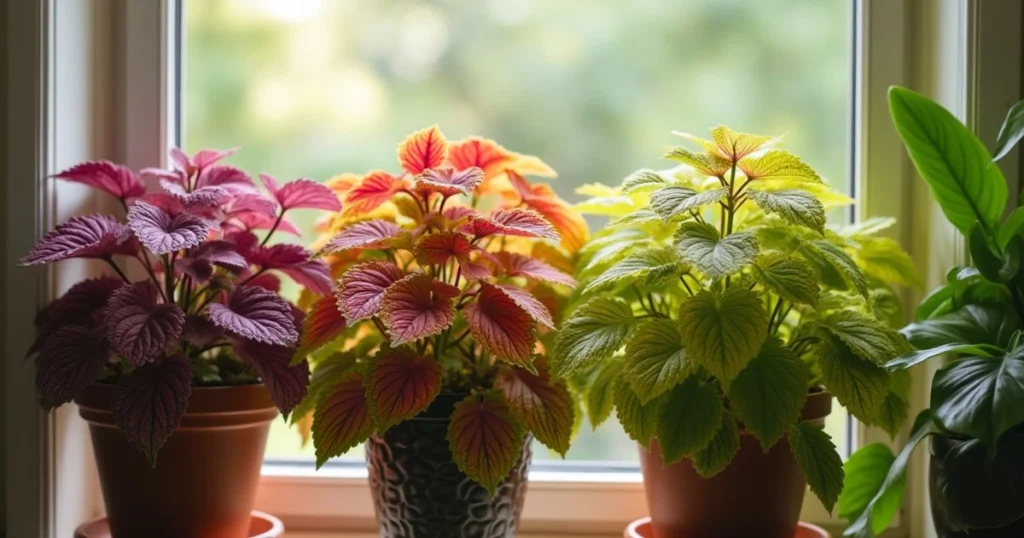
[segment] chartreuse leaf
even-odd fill
[[[515,420],[501,392],[493,389],[482,393],[472,394],[455,405],[448,428],[447,437],[453,459],[461,471],[493,494],[499,484],[506,478],[521,454],[526,431]]]
[[[691,376],[673,389],[669,394],[657,425],[657,434],[664,464],[671,464],[708,446],[721,426],[724,408],[716,386],[704,382],[697,376]]]
[[[759,256],[754,266],[758,277],[764,285],[777,294],[790,302],[803,304],[816,305],[819,297],[817,281],[813,269],[805,262],[799,259],[780,252],[767,252]]]
[[[596,297],[579,307],[563,325],[556,340],[553,352],[553,370],[556,374],[564,377],[607,358],[624,345],[637,324],[629,305],[622,298]]]
[[[495,380],[495,387],[503,393],[513,416],[522,424],[544,445],[564,456],[569,447],[574,421],[574,404],[564,380],[556,380],[551,377],[546,360],[539,358],[534,361],[536,374],[520,368],[503,367]]]
[[[808,373],[805,365],[793,352],[783,346],[777,337],[773,336],[765,340],[757,357],[748,364],[730,384],[728,390],[730,405],[744,425],[758,440],[765,452],[769,449],[799,417],[807,394]]]
[[[1007,184],[999,168],[991,164],[991,157],[981,141],[951,113],[926,97],[905,88],[893,87],[889,93],[890,111],[895,125],[920,175],[930,185],[933,195],[949,221],[967,237],[974,222],[980,221],[987,236],[993,237],[1007,200]]]
[[[860,262],[859,266],[864,268],[864,272],[885,282],[896,283],[905,286],[920,286],[922,282],[915,264],[907,252],[903,250],[895,240],[885,237],[867,237],[858,239],[858,247],[854,253],[854,258]]]
[[[363,374],[357,371],[349,371],[342,375],[338,383],[331,389],[323,392],[315,410],[312,431],[318,469],[331,458],[343,454],[356,445],[366,440],[373,432],[373,423],[367,401]]]
[[[638,326],[633,337],[626,346],[624,375],[642,403],[646,403],[664,393],[681,381],[688,373],[686,366],[686,355],[677,323],[668,319],[654,318]]]
[[[895,456],[888,446],[882,443],[872,443],[863,447],[850,456],[844,465],[845,484],[838,501],[838,514],[840,518],[852,521],[860,518],[875,497],[881,490],[889,470],[895,461]],[[877,535],[884,531],[900,508],[905,481],[902,475],[898,481],[880,495],[872,508],[869,526],[873,535]]]
[[[773,144],[775,140],[768,136],[736,132],[725,126],[721,125],[711,130],[712,138],[720,154],[734,161],[739,160],[750,154],[761,150]]]
[[[851,225],[842,227],[839,231],[842,235],[859,239],[874,235],[892,227],[896,224],[896,219],[892,217],[870,217],[859,221]]]
[[[830,334],[823,334],[824,338],[817,352],[823,380],[828,388],[844,406],[858,418],[868,423],[873,423],[878,415],[889,389],[889,381],[886,372],[880,367],[855,355],[845,343]]]
[[[692,459],[695,470],[703,477],[709,478],[725,469],[738,451],[740,446],[740,439],[735,419],[728,413],[723,413],[721,425],[709,444],[704,448],[693,454]]]
[[[814,195],[806,191],[796,189],[788,190],[769,191],[753,190],[749,191],[750,198],[765,212],[777,215],[789,223],[806,227],[823,235],[826,220],[824,206]]]
[[[718,188],[702,192],[698,192],[690,188],[679,186],[669,186],[651,193],[650,207],[663,218],[667,219],[687,214],[702,207],[720,201],[726,194],[726,189]]]
[[[737,272],[744,266],[753,262],[758,252],[758,243],[755,235],[747,231],[737,232],[721,238],[717,229],[710,225],[698,222],[685,222],[679,228],[676,234],[676,248],[683,259],[705,274],[713,278],[723,277]]]
[[[645,404],[641,402],[639,398],[629,385],[628,381],[620,377],[615,383],[614,392],[614,400],[617,417],[627,435],[645,448],[649,446],[656,433],[668,395],[664,395]]]
[[[593,429],[597,429],[610,415],[614,407],[614,393],[617,382],[624,368],[622,357],[613,357],[602,362],[591,375],[589,387],[586,391],[586,409]]]
[[[722,176],[730,169],[732,165],[731,161],[719,155],[712,153],[698,154],[690,151],[682,147],[675,147],[663,156],[663,157],[691,166],[698,171],[709,176]]]
[[[631,174],[624,179],[621,190],[623,194],[630,194],[634,192],[663,187],[672,183],[656,171],[648,169],[641,169]]]
[[[604,285],[627,279],[634,281],[652,274],[672,273],[677,270],[681,271],[685,265],[678,258],[675,252],[669,248],[645,248],[625,258],[612,266],[588,283],[582,293],[587,293]]]
[[[758,296],[744,287],[734,286],[716,294],[704,289],[682,303],[679,313],[680,333],[689,358],[709,371],[725,383],[730,382],[758,353],[767,335],[768,317]]]
[[[773,150],[756,157],[747,157],[739,161],[738,166],[749,179],[765,181],[786,182],[822,183],[820,176],[808,165],[791,153],[781,150]]]
[[[972,259],[979,272],[988,280],[992,282],[1005,283],[1010,281],[1017,275],[1020,268],[1022,250],[1024,250],[1024,239],[1017,237],[1010,238],[1001,256],[994,253],[990,250],[987,233],[980,222],[976,222],[971,228],[969,239],[969,247]]]
[[[843,488],[844,471],[842,461],[830,436],[819,427],[809,422],[800,422],[789,430],[789,442],[796,460],[811,489],[830,513],[835,505]]]
[[[868,290],[867,279],[857,264],[843,248],[824,240],[815,240],[803,244],[800,249],[812,262],[817,264],[822,271],[827,269],[838,272],[846,284],[853,287],[864,297],[868,298]]]
[[[426,409],[439,393],[442,385],[442,369],[440,363],[432,358],[419,355],[408,348],[384,348],[371,359],[365,381],[371,415],[381,431],[417,415]]]
[[[976,357],[955,361],[940,369],[934,376],[931,393],[931,404],[935,417],[950,431],[966,435],[982,441],[990,448],[995,447],[996,440],[1009,429],[1024,421],[1024,362],[1024,348],[1019,348],[1002,357],[990,358]]]
[[[858,357],[878,364],[882,364],[899,355],[903,348],[898,342],[903,339],[900,335],[875,318],[853,310],[840,310],[830,314],[824,319],[822,327],[830,332],[846,344]]]
[[[999,439],[999,443],[994,452],[981,441],[976,439],[967,440],[953,447],[943,459],[937,494],[939,504],[944,507],[952,528],[967,530],[1005,527],[1024,516],[1024,490],[1021,486],[1021,477],[1024,473],[1024,461],[1020,456],[1024,451],[1024,434],[1012,430]]]

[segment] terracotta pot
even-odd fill
[[[654,538],[708,538],[750,536],[761,538],[792,538],[796,532],[806,487],[806,482],[784,437],[765,454],[755,437],[748,432],[740,430],[740,450],[726,469],[711,478],[703,478],[697,473],[688,458],[667,466],[662,463],[660,448],[655,440],[650,450],[640,449],[641,465]],[[802,419],[822,426],[831,409],[831,394],[823,390],[809,394],[802,412]]]
[[[250,521],[270,423],[278,413],[263,384],[217,387],[193,387],[188,408],[178,428],[159,452],[156,468],[151,467],[145,455],[133,446],[115,424],[111,410],[116,386],[108,384],[93,384],[77,401],[81,416],[88,421],[112,538],[244,538],[249,536]]]
[[[527,486],[527,473],[531,457],[529,436],[523,443],[521,455],[508,476],[498,487],[493,496],[459,470],[450,453],[446,436],[453,405],[464,398],[465,394],[441,393],[433,404],[421,415],[390,428],[383,436],[375,435],[366,443],[366,457],[369,469],[369,480],[381,538],[515,538]]]

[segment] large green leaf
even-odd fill
[[[753,190],[749,191],[750,198],[765,212],[775,214],[790,223],[806,227],[823,235],[826,220],[824,206],[812,193],[802,190],[792,189],[790,190],[768,191]]]
[[[1006,156],[1021,139],[1024,135],[1024,101],[1020,101],[1010,108],[997,136],[996,145],[992,161],[994,162],[999,160]]]
[[[657,428],[657,435],[661,449],[663,462],[668,465],[707,447],[721,426],[724,409],[716,386],[701,381],[697,376],[691,376],[672,390],[663,408]]]
[[[723,413],[720,427],[708,445],[691,456],[693,465],[698,474],[705,478],[709,478],[725,469],[738,451],[740,446],[740,439],[735,419],[728,413]]]
[[[994,236],[1007,201],[1007,187],[1005,179],[999,168],[991,164],[991,157],[981,141],[954,116],[941,106],[922,95],[904,88],[892,87],[889,94],[890,111],[895,125],[920,175],[930,185],[933,195],[949,221],[966,236],[970,234],[970,227],[977,221],[981,222],[987,235]]]
[[[820,428],[809,422],[800,422],[789,430],[789,442],[795,458],[811,489],[821,501],[826,509],[831,512],[843,488],[843,463],[830,436]]]
[[[670,186],[651,193],[650,207],[663,218],[667,219],[687,214],[704,206],[720,201],[726,194],[724,187],[702,192],[698,192],[690,188],[678,186]]]
[[[1021,231],[1024,230],[1024,205],[1014,209],[1000,227],[997,233],[997,244],[1000,249],[1005,249],[1012,239],[1019,236]]]
[[[678,383],[687,375],[686,356],[677,324],[671,320],[656,318],[647,321],[640,325],[626,347],[625,354],[625,376],[643,404],[666,392]]]
[[[902,371],[933,357],[948,354],[967,355],[985,357],[992,357],[1001,352],[1000,348],[984,344],[977,345],[952,343],[930,348],[910,351],[886,363],[885,368],[890,371]]]
[[[1008,305],[978,305],[970,304],[946,314],[907,325],[901,331],[911,344],[918,349],[926,349],[951,344],[986,344],[1005,349],[1015,331],[1021,327],[1020,319]]]
[[[703,290],[683,301],[679,313],[680,333],[689,357],[696,363],[704,367],[725,383],[732,381],[736,376],[758,353],[767,335],[768,318],[759,297],[744,287],[733,286],[718,294]]]
[[[615,356],[602,362],[590,375],[586,389],[586,405],[587,413],[593,429],[596,430],[610,415],[614,407],[614,389],[623,370],[623,361],[621,356]]]
[[[855,520],[865,513],[875,496],[881,491],[888,472],[896,459],[889,447],[882,443],[871,443],[856,451],[844,464],[845,484],[838,501],[838,517],[851,521]],[[900,508],[905,481],[902,475],[891,487],[886,489],[874,504],[870,516],[870,528],[873,534],[877,535],[884,531]]]
[[[824,279],[830,274],[841,276],[842,280],[838,287],[845,285],[851,286],[867,299],[868,291],[867,279],[852,257],[841,247],[825,240],[816,240],[803,243],[800,248],[809,260],[816,264]],[[833,285],[832,281],[827,284]]]
[[[777,337],[769,337],[764,343],[756,358],[749,363],[729,386],[728,394],[731,407],[745,426],[758,440],[766,452],[799,417],[807,394],[808,373],[805,365],[793,352],[783,346]]]
[[[868,423],[873,423],[877,418],[889,389],[889,379],[887,373],[879,366],[856,356],[848,346],[834,337],[824,339],[819,348],[819,363],[825,384],[841,403],[855,416]]]
[[[632,439],[645,447],[649,447],[651,441],[655,436],[665,403],[668,396],[664,395],[645,404],[641,402],[639,398],[631,388],[625,379],[619,377],[614,389],[614,398],[616,414],[626,434]]]
[[[618,298],[596,297],[579,307],[563,325],[556,339],[552,357],[552,369],[558,375],[564,377],[607,358],[624,345],[636,324],[631,307],[623,300]]]
[[[876,363],[881,364],[898,356],[903,350],[902,337],[882,322],[872,317],[853,310],[841,310],[829,314],[822,323],[822,327],[832,333],[847,345],[860,358]]]
[[[661,281],[668,274],[681,273],[685,265],[671,248],[645,248],[619,261],[584,286],[583,293],[587,293],[604,285],[628,279],[634,282],[643,277],[649,277],[654,275]]]
[[[781,252],[766,252],[758,257],[755,266],[759,278],[768,288],[787,300],[794,303],[816,305],[819,297],[817,280],[813,269],[806,262]]]
[[[994,447],[998,438],[1006,431],[1024,421],[1024,348],[1020,348],[1003,357],[991,358],[968,358],[952,362],[936,372],[932,384],[931,405],[935,416],[948,430],[982,440],[988,447]]]
[[[1024,516],[1024,457],[1024,433],[1010,432],[1000,439],[994,453],[979,440],[973,439],[962,442],[950,450],[943,460],[937,491],[938,500],[945,510],[952,527],[966,530],[1004,527]]]
[[[733,274],[746,265],[753,262],[758,252],[757,238],[749,231],[737,232],[720,239],[718,230],[707,224],[696,222],[684,222],[676,233],[676,247],[683,258],[703,273],[713,278],[717,278]]]
[[[1022,250],[1024,246],[1024,239],[1014,236],[1009,239],[1005,249],[1000,256],[993,253],[989,245],[989,239],[980,222],[976,222],[972,227],[969,237],[969,249],[975,265],[981,274],[988,280],[992,282],[1005,283],[1009,282],[1016,277],[1020,269]]]

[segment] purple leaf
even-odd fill
[[[226,219],[245,213],[257,213],[272,219],[276,217],[277,211],[277,203],[273,200],[260,193],[243,193],[231,200],[225,215]]]
[[[290,182],[281,187],[273,176],[261,173],[260,178],[267,190],[278,202],[284,210],[304,208],[309,209],[321,209],[331,211],[338,211],[342,208],[337,194],[327,187],[309,179],[298,179]]]
[[[219,165],[203,168],[199,173],[196,183],[196,188],[213,187],[217,186],[226,188],[231,190],[245,192],[255,192],[256,188],[251,177],[243,171],[235,167]]]
[[[402,229],[395,223],[379,219],[375,219],[356,223],[343,230],[321,248],[318,254],[328,254],[358,248],[379,248],[386,244],[387,240],[398,236]]]
[[[181,213],[173,217],[159,208],[142,201],[138,201],[129,210],[127,218],[129,225],[144,245],[155,254],[163,254],[183,249],[197,246],[204,241],[209,233],[209,226],[203,219],[198,216],[188,213]]]
[[[235,216],[234,219],[238,224],[237,229],[242,230],[270,230],[274,225],[276,218],[267,216],[257,213],[244,213]],[[278,224],[276,230],[283,232],[288,233],[297,237],[301,236],[301,232],[295,226],[288,218],[283,218]],[[229,223],[228,227],[231,227]]]
[[[123,281],[119,278],[108,276],[84,280],[71,287],[66,293],[39,312],[35,318],[36,340],[30,349],[29,354],[36,352],[45,344],[49,337],[64,326],[75,325],[91,327],[96,325],[95,317],[100,313],[113,293],[124,285]]]
[[[202,187],[189,192],[182,186],[174,182],[164,179],[159,182],[165,190],[180,201],[183,208],[187,210],[208,209],[216,207],[228,200],[231,196],[231,192],[223,187]]]
[[[118,383],[113,409],[115,422],[137,448],[146,455],[152,466],[156,465],[157,453],[178,426],[187,408],[191,390],[192,375],[188,360],[179,355],[169,355],[157,362],[138,368]]]
[[[182,332],[182,338],[187,342],[195,346],[202,348],[214,343],[224,337],[224,331],[216,326],[207,318],[191,314],[186,316],[185,323]]]
[[[99,376],[110,357],[109,345],[101,332],[92,327],[80,325],[66,325],[54,332],[43,344],[36,362],[36,384],[39,391],[42,405],[46,408],[56,407],[75,398]]]
[[[342,276],[340,289],[337,294],[337,304],[347,320],[351,324],[363,319],[371,318],[379,313],[381,300],[385,292],[390,285],[405,277],[405,272],[397,266],[391,263],[380,261],[370,261],[350,267]]]
[[[275,293],[258,286],[239,286],[229,299],[227,304],[213,303],[207,306],[206,315],[215,325],[244,338],[270,344],[285,345],[294,343],[298,338],[298,332],[293,318],[291,305]]]
[[[281,280],[276,275],[269,273],[265,273],[253,277],[246,282],[243,286],[251,286],[260,287],[275,293],[279,293],[281,288]]]
[[[88,186],[102,190],[121,200],[139,197],[145,194],[145,187],[138,178],[128,167],[107,161],[91,161],[76,165],[55,175],[55,177],[70,181],[84,184]]]
[[[59,225],[45,236],[21,261],[21,265],[28,266],[55,262],[71,258],[107,258],[115,254],[133,255],[138,246],[134,240],[130,229],[107,215],[89,215],[74,217],[67,222]]]
[[[106,326],[107,336],[114,350],[133,365],[137,366],[151,361],[164,353],[180,338],[185,320],[185,313],[174,303],[159,304],[159,292],[155,285],[148,281],[142,281],[121,288],[112,295],[106,306]]]
[[[247,259],[252,263],[269,270],[280,270],[301,285],[320,295],[330,294],[333,288],[333,283],[328,265],[321,260],[310,260],[312,253],[301,246],[290,244],[278,244],[270,247],[258,247],[252,250]]]
[[[265,384],[272,399],[286,418],[293,408],[305,397],[310,376],[309,365],[305,360],[294,366],[288,366],[296,351],[295,347],[262,344],[248,340],[235,340],[232,345],[239,356],[248,361],[254,366]]]
[[[160,182],[167,181],[183,187],[187,184],[187,177],[185,172],[176,170],[166,170],[158,168],[142,168],[139,173],[141,178],[148,181],[158,181]]]
[[[178,259],[175,263],[175,269],[198,281],[206,281],[210,279],[215,265],[224,268],[237,274],[248,269],[249,264],[243,256],[235,250],[235,246],[230,242],[223,240],[213,240],[203,243],[192,251],[190,257]]]

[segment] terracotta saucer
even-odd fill
[[[624,538],[652,538],[653,534],[650,522],[651,522],[651,517],[646,517],[637,520],[628,525],[623,534]],[[830,534],[820,527],[804,522],[800,522],[794,538],[830,538]]]
[[[277,518],[264,512],[252,511],[249,538],[278,538],[284,534],[284,524]],[[103,517],[80,525],[75,532],[74,538],[111,538],[109,527],[107,519]]]

